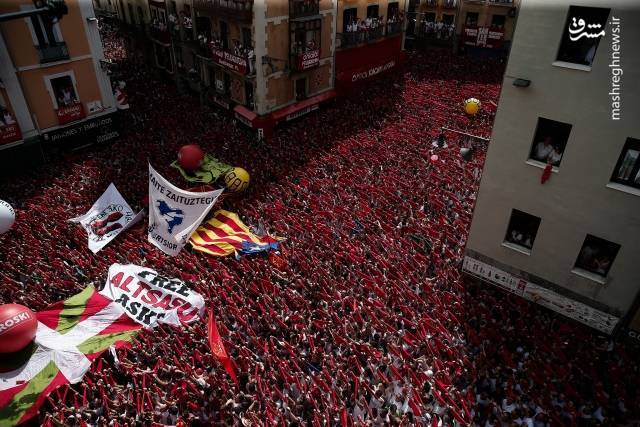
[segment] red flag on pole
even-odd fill
[[[548,164],[543,171],[543,173],[541,177],[541,184],[543,184],[550,178],[552,170],[552,165],[550,164]]]
[[[225,349],[221,338],[218,332],[213,313],[213,310],[209,310],[208,331],[209,341],[212,353],[222,364],[233,380],[237,385],[238,381],[236,375],[234,366]]]

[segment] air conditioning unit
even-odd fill
[[[88,102],[87,105],[87,109],[89,114],[99,112],[103,110],[103,107],[101,101],[97,100],[97,101]]]

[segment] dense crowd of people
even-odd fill
[[[103,284],[110,263],[136,263],[188,281],[215,311],[221,337],[238,370],[237,385],[210,353],[204,321],[179,329],[164,327],[141,333],[132,347],[104,353],[81,383],[53,391],[41,410],[38,424],[74,426],[226,425],[347,426],[580,426],[630,424],[639,417],[638,362],[623,346],[518,297],[461,277],[460,265],[486,149],[485,145],[446,132],[446,148],[432,144],[442,126],[489,138],[504,64],[488,60],[483,62],[438,51],[412,54],[404,69],[277,131],[273,139],[262,143],[222,114],[204,109],[192,98],[179,96],[172,85],[163,83],[138,53],[126,51],[117,28],[101,24],[106,56],[118,64],[118,76],[126,80],[131,109],[122,113],[123,138],[109,146],[56,159],[44,169],[0,184],[0,195],[17,209],[15,228],[0,237],[0,303],[21,303],[36,311],[79,292],[89,284]],[[66,221],[86,211],[112,181],[135,210],[145,205],[148,162],[174,183],[189,186],[170,165],[181,145],[194,143],[224,162],[246,168],[251,174],[251,186],[243,193],[225,195],[219,207],[238,213],[247,224],[286,238],[277,264],[265,256],[214,258],[186,249],[176,258],[167,257],[148,243],[144,221],[119,237],[95,256],[87,248],[85,230]],[[484,107],[475,118],[464,115],[461,103],[470,96],[481,98]],[[472,161],[460,159],[460,146],[476,147]]]

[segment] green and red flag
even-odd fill
[[[111,346],[119,347],[125,345],[133,339],[142,326],[130,318],[118,304],[100,294],[93,286],[89,286],[84,291],[65,300],[54,304],[37,314],[38,324],[35,341],[34,351],[28,361],[14,370],[0,373],[0,427],[13,426],[34,417],[51,392],[60,386],[79,382],[97,357]]]

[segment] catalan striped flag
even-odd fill
[[[214,256],[227,256],[233,254],[237,256],[247,254],[278,249],[279,241],[285,240],[282,238],[267,236],[260,237],[253,233],[239,218],[235,213],[223,210],[218,210],[210,220],[203,224],[192,234],[189,242],[195,250],[207,253]]]

